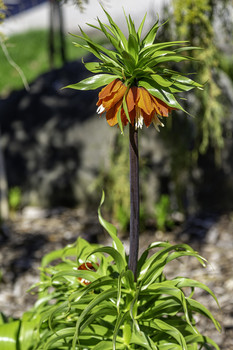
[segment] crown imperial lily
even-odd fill
[[[97,112],[102,115],[105,111],[107,121],[110,126],[118,125],[123,133],[123,127],[130,123],[137,129],[142,127],[143,123],[148,127],[152,122],[156,128],[163,125],[159,118],[163,117],[167,117],[172,110],[177,109],[184,110],[177,100],[174,95],[180,92],[188,91],[196,87],[202,89],[202,85],[185,76],[178,72],[168,69],[163,65],[167,62],[179,62],[192,59],[181,53],[198,48],[185,46],[186,42],[181,41],[158,43],[154,43],[157,32],[160,26],[157,21],[148,32],[142,40],[141,37],[142,31],[146,16],[145,15],[137,31],[131,16],[125,16],[129,33],[128,40],[105,9],[103,9],[108,19],[109,24],[104,24],[97,18],[99,26],[88,24],[89,26],[102,32],[114,49],[108,49],[101,45],[96,43],[80,28],[82,36],[74,35],[85,42],[85,44],[75,43],[75,46],[83,48],[96,56],[99,61],[84,63],[86,68],[95,75],[79,82],[68,87],[80,90],[85,90],[96,89],[104,86],[99,95]]]
[[[153,123],[157,130],[159,126],[164,126],[158,117],[167,117],[170,111],[175,108],[170,107],[160,100],[151,95],[145,88],[133,86],[127,91],[127,87],[118,79],[115,80],[102,89],[99,95],[99,99],[97,103],[98,108],[97,113],[101,114],[106,112],[106,118],[109,125],[113,126],[118,123],[117,114],[123,102],[124,95],[129,117],[129,121],[126,115],[125,110],[121,108],[121,121],[124,127],[130,121],[131,124],[135,126],[135,129],[142,128],[144,122],[147,127],[152,123]]]

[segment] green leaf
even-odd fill
[[[110,315],[114,315],[117,316],[117,311],[115,307],[109,303],[105,305],[100,305],[99,307],[95,308],[95,312],[90,315],[90,316],[85,318],[85,320],[80,327],[80,333],[82,333],[83,332],[85,328],[89,327],[92,323],[96,323],[93,321],[95,321],[99,318]],[[109,329],[106,329],[106,334],[108,330]],[[99,335],[101,335],[100,333]]]
[[[69,297],[69,301],[70,303],[75,302],[77,302],[86,295],[92,295],[93,297],[95,296],[94,293],[90,293],[100,288],[102,290],[108,289],[115,290],[117,294],[117,284],[118,280],[119,279],[110,277],[104,276],[100,278],[99,278],[90,284],[81,289],[76,292],[72,293]]]
[[[160,26],[158,23],[158,19],[157,21],[152,27],[146,35],[142,42],[142,47],[146,47],[152,44],[153,44],[154,41],[158,30]]]
[[[174,82],[167,79],[165,79],[160,75],[156,74],[152,74],[151,77],[155,82],[161,86],[165,87],[169,87],[174,84]]]
[[[154,283],[149,285],[146,289],[145,294],[150,293],[153,295],[153,293],[158,294],[165,295],[169,295],[174,297],[179,301],[181,306],[182,306],[185,317],[188,324],[192,327],[191,323],[189,319],[188,309],[187,306],[186,299],[182,291],[179,289],[173,286],[169,286],[169,283],[161,282],[163,283]],[[144,293],[142,290],[141,294],[143,295]]]
[[[191,79],[183,75],[179,74],[172,74],[171,79],[173,79],[175,83],[179,83],[184,85],[188,85],[202,88],[203,86],[203,85],[198,83]]]
[[[169,335],[173,337],[181,346],[183,350],[188,350],[187,347],[187,345],[185,339],[181,333],[180,333],[176,327],[173,327],[167,323],[163,321],[158,319],[154,319],[151,323],[152,323],[153,327],[157,329],[158,331],[167,333]]]
[[[196,334],[194,335],[189,335],[185,337],[186,343],[188,344],[192,344],[197,343],[202,344],[204,345],[209,344],[215,347],[216,350],[220,350],[220,349],[216,343],[213,340],[206,336],[198,335],[200,334]]]
[[[181,277],[175,277],[177,278],[173,279],[173,282],[177,282],[176,286],[179,288],[190,287],[190,288],[195,287],[200,288],[204,290],[210,294],[214,299],[219,307],[220,307],[217,299],[215,295],[211,290],[209,287],[202,283],[198,281],[192,279]]]
[[[156,248],[160,248],[162,247],[166,249],[172,249],[172,245],[170,243],[166,242],[155,242],[151,244],[150,244],[148,248],[144,251],[140,259],[139,258],[139,263],[141,267],[140,270],[140,272],[138,280],[142,280],[145,276],[147,272],[154,260],[156,260],[158,255],[161,254],[162,251],[157,252],[157,253],[152,255],[149,259],[146,260],[148,254],[150,250]]]
[[[180,109],[180,110],[184,111],[183,107],[178,103],[173,94],[172,94],[164,88],[162,89],[155,81],[151,79],[146,78],[139,81],[138,85],[143,87],[148,90],[149,93],[158,98],[164,102],[169,106],[176,109]]]
[[[19,321],[15,321],[8,323],[2,324],[0,327],[0,349],[3,350],[17,350],[18,337],[20,326],[20,321],[18,320]]]
[[[146,56],[144,55],[151,55],[155,52],[159,50],[161,51],[162,50],[169,47],[180,45],[182,45],[188,41],[174,41],[172,42],[158,43],[150,45],[150,46],[145,47],[140,50],[139,58]]]
[[[108,84],[110,83],[114,80],[121,77],[117,76],[119,75],[102,74],[98,74],[91,77],[85,79],[75,84],[69,85],[65,87],[79,90],[93,90]]]
[[[88,45],[81,44],[79,43],[73,42],[74,46],[80,48],[81,48],[93,54],[93,55],[101,60],[101,57],[99,51]]]
[[[128,67],[130,72],[134,72],[133,71],[135,68],[136,62],[134,58],[131,54],[126,51],[122,51],[122,57],[124,61],[126,66]]]
[[[184,61],[189,59],[188,57],[175,55],[162,55],[164,56],[157,57],[151,60],[148,65],[150,67],[154,67],[160,64],[160,63],[169,62],[179,62]]]
[[[113,240],[113,248],[115,248],[122,257],[123,258],[125,259],[125,250],[123,245],[121,241],[117,236],[117,230],[114,225],[113,225],[105,220],[102,216],[101,212],[101,208],[103,204],[105,199],[105,194],[103,190],[101,200],[98,210],[98,215],[99,221],[100,223],[103,227],[109,234]]]
[[[80,332],[80,328],[81,324],[86,318],[87,314],[97,305],[100,305],[102,301],[107,300],[110,298],[112,298],[116,297],[116,291],[114,290],[107,290],[97,295],[85,308],[79,317],[76,323],[76,330],[73,339],[72,345],[72,349],[75,349],[76,342]]]
[[[131,34],[129,35],[128,44],[128,51],[134,58],[135,60],[138,56],[138,43],[134,36]]]
[[[133,330],[131,339],[130,344],[135,344],[140,346],[148,350],[158,350],[157,346],[156,346],[152,340],[147,334],[142,331],[138,331],[135,327]]]
[[[118,50],[120,49],[120,41],[117,39],[112,35],[105,29],[105,25],[103,24],[102,23],[99,19],[98,17],[97,19],[99,23],[100,27],[100,28],[94,26],[90,24],[87,24],[91,27],[98,29],[102,31],[106,37],[114,47]]]
[[[37,325],[39,321],[39,316],[34,317],[36,315],[32,312],[28,312],[23,315],[21,322],[21,325],[19,337],[20,350],[28,350],[32,348],[32,346],[36,341],[35,334],[35,330]]]
[[[139,27],[137,34],[138,36],[139,41],[141,37],[141,35],[145,21],[147,15],[146,13]]]
[[[130,15],[129,14],[130,29],[130,34],[132,34],[137,41],[137,33],[135,27],[134,21],[132,19]]]
[[[153,299],[151,298],[149,292],[148,295],[148,299],[147,297],[148,302],[144,305],[143,309],[146,311],[142,312],[139,312],[138,317],[138,318],[143,320],[144,321],[152,319],[153,321],[154,315],[158,317],[167,316],[165,317],[171,316],[175,316],[178,312],[182,311],[182,309],[180,304],[175,298],[168,296],[170,297],[165,297],[160,299],[160,301],[157,297],[157,295],[155,295]],[[153,302],[155,298],[156,298],[156,302]]]
[[[121,105],[117,113],[117,119],[119,127],[121,131],[121,134],[125,135],[124,134],[123,126],[121,116],[121,111],[122,105]]]
[[[121,312],[120,315],[119,313],[115,322],[115,325],[113,333],[113,350],[117,350],[118,348],[116,346],[116,341],[120,328],[124,321],[127,316],[127,313],[125,312]]]
[[[95,42],[89,37],[84,32],[80,27],[80,29],[83,35],[83,37],[78,35],[73,35],[80,39],[85,40],[89,46],[91,48],[99,54],[101,52],[103,52],[114,60],[116,59],[116,53],[112,50],[110,50],[99,44],[98,44]]]
[[[67,276],[73,276],[77,278],[82,278],[86,279],[91,282],[96,280],[97,278],[101,277],[98,273],[90,270],[78,270],[78,267],[77,270],[71,269],[64,270],[57,273],[52,277],[52,282],[54,283],[60,280],[60,279],[64,280],[66,277]]]
[[[211,320],[215,326],[218,331],[221,331],[221,327],[218,321],[214,318],[212,314],[207,308],[197,301],[193,299],[189,298],[186,298],[187,302],[191,307],[192,310],[201,314],[205,316]]]
[[[167,259],[167,263],[168,263],[173,260],[184,256],[192,256],[196,258],[204,268],[206,266],[205,262],[207,261],[196,252],[194,251],[175,251],[177,252],[172,252]]]
[[[176,49],[175,48],[175,52],[179,52],[178,53],[185,51],[196,50],[203,50],[203,48],[199,47],[191,47],[193,46],[190,47],[186,46],[188,47],[184,47]]]
[[[92,254],[101,253],[105,253],[110,255],[113,257],[114,261],[116,264],[118,272],[120,273],[126,269],[126,261],[119,252],[115,249],[111,247],[100,247],[102,248],[98,248],[93,251]]]
[[[111,26],[110,28],[108,27],[121,42],[124,48],[126,49],[127,47],[127,40],[124,35],[120,29],[113,20],[112,18],[106,10],[102,7],[109,21],[110,26]]]
[[[102,341],[96,345],[93,349],[94,350],[112,350],[113,348],[112,341],[109,341],[105,340],[107,341]]]
[[[131,122],[129,114],[127,105],[126,101],[126,97],[125,96],[127,95],[124,95],[123,99],[123,103],[121,104],[123,104],[123,108],[126,115],[127,119],[129,122],[130,124]]]
[[[93,73],[101,73],[103,68],[101,66],[99,62],[89,62],[85,63],[82,59],[82,62],[87,70],[88,70]]]

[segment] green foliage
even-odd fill
[[[103,9],[110,24],[104,24],[97,18],[99,26],[89,24],[90,27],[95,29],[104,34],[107,40],[114,48],[114,50],[105,47],[95,42],[80,28],[82,35],[74,35],[85,43],[75,43],[76,47],[84,49],[93,54],[100,61],[85,64],[86,68],[96,75],[66,87],[81,90],[88,90],[95,89],[108,84],[118,78],[122,80],[127,88],[118,113],[118,124],[123,133],[123,129],[120,116],[120,110],[124,110],[130,123],[130,120],[125,99],[131,86],[135,86],[142,87],[148,90],[150,94],[164,102],[170,107],[177,109],[184,110],[173,95],[196,88],[202,89],[202,85],[185,76],[177,71],[167,69],[163,64],[169,62],[175,62],[190,61],[192,57],[182,54],[186,52],[198,49],[197,47],[185,47],[186,41],[179,41],[155,43],[156,35],[160,26],[157,21],[148,32],[142,40],[141,35],[146,16],[143,19],[137,31],[130,15],[125,17],[128,28],[128,37],[127,39],[107,11]]]
[[[212,3],[208,0],[199,0],[195,1],[189,0],[173,0],[173,6],[174,10],[171,34],[175,41],[176,38],[188,40],[192,45],[196,45],[205,49],[201,51],[193,51],[192,56],[201,63],[197,65],[190,61],[189,70],[195,70],[197,73],[197,77],[205,86],[204,91],[200,94],[197,90],[196,95],[199,105],[199,110],[196,111],[197,117],[195,120],[197,126],[198,134],[202,136],[197,146],[202,154],[207,150],[209,143],[217,150],[223,148],[223,139],[222,130],[224,111],[224,107],[221,100],[221,91],[217,83],[217,71],[219,67],[218,50],[216,46],[213,25],[214,18],[213,16],[217,7],[217,3]]]
[[[21,320],[12,320],[11,318],[7,319],[3,314],[0,314],[0,342],[1,350],[31,350],[34,343],[36,343],[35,334],[33,334],[34,328],[38,321],[35,317],[32,321],[31,317],[31,313],[26,312],[23,316]]]
[[[19,187],[15,186],[15,187],[10,188],[9,193],[9,203],[10,209],[14,211],[18,209],[20,205],[22,200],[22,196],[21,189]]]
[[[157,226],[159,230],[165,231],[166,228],[172,228],[174,224],[174,223],[171,217],[171,209],[170,198],[169,196],[164,194],[164,195],[161,196],[157,204],[156,202],[155,209],[155,214]]]
[[[104,247],[90,244],[80,238],[75,243],[55,252],[51,252],[43,258],[41,268],[41,281],[33,286],[31,290],[38,289],[39,298],[35,305],[34,309],[26,313],[21,321],[14,321],[0,326],[0,343],[1,349],[11,350],[20,349],[57,349],[96,349],[147,349],[162,350],[175,349],[180,350],[219,349],[213,340],[200,334],[196,326],[194,315],[198,313],[213,322],[216,328],[220,331],[220,326],[208,309],[193,298],[195,289],[200,288],[210,294],[217,303],[216,297],[208,287],[200,282],[184,277],[178,277],[168,280],[164,273],[164,267],[175,259],[187,256],[195,257],[204,267],[207,261],[186,244],[178,244],[174,246],[167,242],[160,242],[152,243],[143,253],[138,261],[137,281],[134,281],[133,273],[127,268],[128,258],[123,245],[117,234],[115,227],[104,219],[99,208],[98,214],[101,225],[107,230],[113,241],[112,247]],[[92,263],[96,270],[79,270],[78,266],[86,262]],[[80,278],[89,281],[86,285],[80,282]],[[15,346],[19,337],[21,347]],[[101,205],[105,199],[103,194]]]

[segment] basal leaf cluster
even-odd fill
[[[79,238],[76,243],[59,251],[53,252],[43,258],[41,270],[41,281],[32,288],[38,288],[39,299],[29,316],[38,337],[32,349],[73,349],[107,349],[131,349],[178,350],[219,349],[212,339],[200,334],[196,326],[194,315],[198,313],[213,322],[216,328],[220,331],[220,326],[208,309],[193,298],[194,290],[199,287],[210,294],[217,303],[216,298],[212,291],[205,285],[189,278],[178,277],[168,280],[164,273],[164,267],[175,259],[188,256],[198,259],[201,264],[205,265],[206,261],[188,245],[184,244],[171,245],[167,242],[157,242],[150,245],[141,256],[138,263],[137,282],[135,282],[132,271],[128,269],[128,257],[121,241],[117,236],[115,227],[104,219],[99,208],[99,218],[100,222],[110,235],[113,243],[111,247],[94,246]],[[85,262],[90,262],[96,267],[96,271],[86,270],[78,270],[78,265]],[[87,286],[80,283],[80,278],[84,278],[90,282]],[[56,263],[59,257],[61,262]],[[103,196],[101,203],[105,200]]]

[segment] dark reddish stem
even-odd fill
[[[138,143],[138,132],[132,124],[129,124],[129,142],[130,164],[130,242],[129,261],[128,265],[130,270],[134,273],[135,282],[137,278],[137,263],[138,259],[139,237],[139,166]]]

